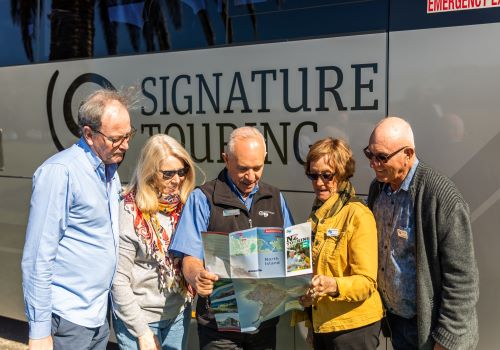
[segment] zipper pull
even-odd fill
[[[249,221],[249,224],[250,228],[254,227],[252,225],[252,219],[247,220]]]

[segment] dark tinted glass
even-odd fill
[[[21,17],[20,12],[16,8],[12,11],[11,1],[0,1],[0,43],[2,43],[2,47],[0,50],[0,66],[26,64],[31,62],[30,58],[35,54],[32,51],[28,56],[24,48],[23,35],[20,29],[20,25],[21,21],[26,21],[25,40],[28,43],[34,39],[34,35],[33,31],[35,19],[31,18]]]
[[[177,174],[180,177],[185,177],[189,171],[189,167],[184,167],[186,168],[183,168],[175,170],[161,170],[159,171],[163,174],[163,178],[166,180],[168,180],[172,178]]]
[[[96,56],[106,56],[110,54],[130,54],[206,47],[225,43],[225,30],[223,21],[216,2],[195,0],[185,1],[166,1],[106,0],[99,5],[99,16],[95,18],[96,34]]]
[[[0,40],[8,49],[0,50],[0,66],[78,58],[105,57],[111,55],[124,55],[225,45],[294,39],[386,30],[389,0],[182,0],[175,1],[155,0],[76,0],[72,1],[60,0],[35,1],[31,0],[11,1],[0,1]]]
[[[363,32],[373,32],[385,30],[387,25],[388,7],[387,0],[357,1],[321,0],[300,1],[296,0],[282,1],[268,0],[261,1],[255,0],[252,5],[233,5],[230,9],[232,23],[232,42],[248,43],[258,41],[287,40],[319,36],[326,36],[347,34]],[[230,3],[240,3],[242,0],[234,0]]]

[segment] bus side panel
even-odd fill
[[[0,286],[0,299],[7,302],[0,302],[0,315],[21,320],[25,319],[23,308],[23,297],[21,279],[21,260],[25,234],[31,188],[31,180],[16,178],[2,178],[0,182],[0,219],[0,253],[2,270]]]
[[[0,290],[8,295],[0,300],[8,300],[0,314],[15,318],[23,318],[20,264],[27,220],[32,175],[36,168],[59,149],[68,147],[77,140],[76,117],[80,101],[92,91],[108,83],[116,87],[138,86],[141,97],[137,108],[131,112],[132,123],[139,130],[119,170],[122,181],[128,182],[140,150],[147,138],[156,133],[166,133],[183,142],[192,156],[197,158],[208,179],[213,179],[224,165],[220,155],[232,128],[244,125],[257,125],[267,139],[268,155],[263,180],[279,187],[285,194],[296,222],[303,222],[308,216],[313,198],[310,181],[305,177],[302,162],[312,142],[327,136],[342,137],[350,143],[356,159],[360,159],[373,125],[386,113],[386,50],[387,34],[383,32],[348,36],[191,51],[183,51],[146,55],[60,62],[19,67],[9,67],[0,69],[0,80],[9,83],[0,87],[0,105],[6,106],[0,126],[3,130],[4,169],[0,174],[1,198],[17,198],[9,207],[6,202],[0,221],[2,237],[16,237],[13,241],[0,244],[11,255],[1,254],[0,263],[8,258],[12,273],[0,276]],[[292,330],[288,314],[282,318],[278,329],[278,348],[303,348],[303,333],[298,329]],[[353,182],[359,194],[365,194],[372,176],[367,162],[361,162]],[[198,184],[205,179],[198,172]],[[217,102],[209,102],[209,93]]]
[[[500,79],[500,49],[498,42],[500,23],[392,32],[389,35],[389,61],[388,104],[389,114],[400,115],[408,119],[414,128],[417,156],[452,179],[462,192],[470,207],[477,261],[479,266],[481,290],[478,307],[480,334],[479,350],[496,348],[500,342],[500,334],[497,330],[500,305],[497,301],[497,292],[500,288],[500,276],[498,272],[498,257],[500,217],[500,164],[498,154],[500,147],[500,122],[498,106],[498,83]]]

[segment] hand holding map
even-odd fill
[[[205,252],[205,266],[207,270],[218,275],[222,279],[214,284],[214,291],[211,297],[211,308],[214,313],[220,330],[229,330],[247,332],[256,330],[261,322],[280,315],[291,309],[303,309],[297,299],[305,293],[310,283],[312,275],[311,256],[311,228],[310,223],[304,223],[283,229],[279,228],[255,228],[229,233],[203,232],[202,236]]]

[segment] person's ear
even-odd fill
[[[84,126],[82,129],[82,135],[86,141],[88,145],[93,145],[93,139],[92,137],[93,133],[92,129],[88,126]]]
[[[226,153],[222,153],[222,157],[224,161],[224,162],[226,165],[227,167],[228,159],[228,155]]]
[[[404,152],[408,159],[410,159],[414,156],[415,152],[415,150],[413,148],[409,147],[405,149]]]

